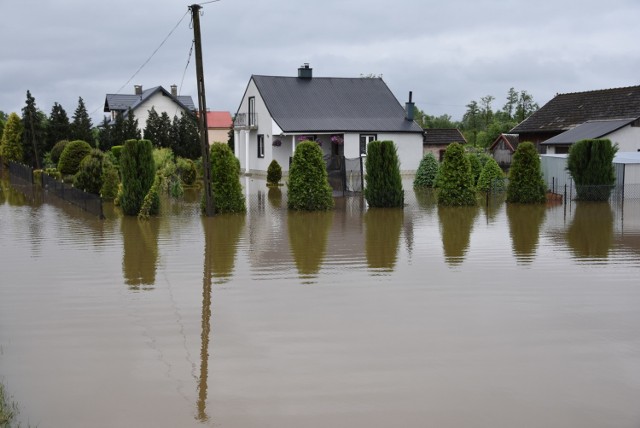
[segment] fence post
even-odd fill
[[[361,192],[364,192],[364,172],[363,159],[363,155],[361,152],[360,157],[360,167],[361,185]]]

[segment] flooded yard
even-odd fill
[[[35,194],[26,196],[3,179],[0,191],[0,380],[20,406],[20,422],[41,427],[407,427],[639,427],[640,414],[640,201],[542,206],[513,206],[496,200],[476,208],[438,208],[431,193],[416,193],[405,180],[405,210],[369,209],[359,195],[336,199],[336,210],[326,213],[289,213],[286,208],[286,188],[268,189],[262,179],[241,177],[247,197],[247,215],[204,218],[199,213],[200,194],[188,192],[183,200],[165,203],[162,216],[146,222],[121,217],[112,207],[105,207],[106,220],[100,220],[65,203]]]

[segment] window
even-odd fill
[[[377,135],[375,134],[361,134],[360,137],[360,154],[366,154],[366,148],[369,142],[377,140]]]
[[[248,124],[251,128],[252,127],[256,125],[255,104],[255,97],[250,97],[248,100]]]
[[[264,158],[264,135],[262,134],[258,134],[257,137],[257,157],[260,158]]]

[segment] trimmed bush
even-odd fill
[[[88,155],[81,161],[78,173],[75,175],[73,185],[77,188],[89,193],[95,194],[99,194],[103,184],[103,165],[104,155],[99,149],[92,149],[89,155]]]
[[[471,206],[476,205],[476,193],[469,159],[466,155],[463,146],[458,143],[452,143],[447,148],[445,152],[443,161],[440,167],[437,182],[438,192],[437,199],[439,205],[452,206]]]
[[[8,118],[3,131],[0,141],[0,156],[4,162],[8,163],[8,161],[23,162],[22,136],[23,132],[23,127],[20,117],[15,113],[11,113]]]
[[[616,145],[612,144],[610,140],[606,139],[585,139],[577,142],[571,146],[569,153],[567,170],[568,169],[576,184],[577,197],[581,200],[602,201],[608,200],[611,191],[615,182],[615,173],[613,165],[613,159],[618,149]]]
[[[210,149],[211,171],[211,188],[213,193],[214,203],[214,212],[217,214],[246,212],[246,207],[245,200],[239,178],[239,173],[234,154],[226,143],[213,143]],[[205,202],[203,193],[203,210]]]
[[[484,192],[495,191],[503,191],[505,188],[504,173],[497,163],[493,158],[489,158],[486,162],[479,177],[477,185],[477,190]]]
[[[62,153],[64,149],[69,142],[68,140],[61,140],[56,143],[51,150],[50,155],[51,162],[56,165],[58,164]]]
[[[163,180],[160,172],[157,172],[155,176],[154,181],[151,187],[148,192],[144,197],[142,205],[138,214],[138,219],[148,219],[150,216],[159,214],[160,200],[159,191],[162,180]]]
[[[439,165],[438,161],[433,153],[429,152],[422,159],[419,166],[414,179],[413,184],[413,188],[424,187],[435,187],[436,183],[436,178],[438,173]]]
[[[62,176],[59,171],[55,168],[46,168],[43,172],[47,175],[59,181],[62,180]]]
[[[400,165],[395,144],[391,141],[373,141],[368,144],[365,164],[366,176],[366,186],[364,191],[364,195],[370,207],[403,207],[404,203],[404,194],[400,172]]]
[[[269,165],[267,171],[267,185],[278,185],[282,177],[282,171],[281,167],[278,162],[274,158]]]
[[[123,146],[121,145],[111,146],[111,152],[115,157],[116,161],[118,161],[119,163],[120,156],[122,152]]]
[[[522,142],[518,147],[513,155],[507,190],[507,202],[516,203],[542,203],[546,201],[545,192],[545,186],[542,177],[540,159],[533,142]]]
[[[102,182],[103,183],[100,192],[101,197],[106,201],[113,201],[117,195],[120,182],[119,174],[117,169],[111,162],[106,155],[103,161]]]
[[[466,154],[470,164],[471,172],[473,178],[473,182],[474,186],[476,186],[480,175],[482,171],[483,165],[481,160],[480,155],[474,152]]]
[[[74,175],[78,172],[81,162],[92,150],[91,146],[86,142],[82,140],[75,140],[66,144],[60,156],[58,164],[58,169],[63,176]]]
[[[120,156],[120,170],[122,178],[122,192],[120,196],[119,201],[125,215],[129,215],[133,216],[138,214],[145,198],[154,182],[155,176],[155,168],[152,145],[149,140],[127,140],[124,145]]]
[[[178,157],[176,161],[176,172],[180,179],[183,184],[189,186],[193,185],[196,181],[197,177],[197,172],[196,165],[193,160],[185,158]]]
[[[297,145],[289,173],[288,188],[288,209],[307,211],[319,211],[332,209],[334,205],[332,190],[328,182],[328,177],[323,157],[322,150],[316,142],[308,141],[303,141]]]

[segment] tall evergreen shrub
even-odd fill
[[[213,143],[210,150],[211,168],[211,188],[213,193],[214,203],[214,211],[216,214],[227,213],[237,213],[246,211],[246,204],[239,178],[239,170],[233,153],[227,144],[223,143]]]
[[[278,185],[278,184],[282,177],[282,171],[281,167],[278,162],[274,158],[269,165],[267,171],[267,184],[270,185]]]
[[[75,175],[78,171],[82,160],[91,152],[92,148],[86,141],[80,140],[74,140],[65,145],[58,162],[58,169],[63,176],[68,175]]]
[[[567,168],[571,174],[576,184],[577,197],[582,200],[603,201],[608,200],[612,188],[615,183],[615,173],[613,165],[613,159],[618,149],[609,139],[585,139],[577,142],[571,146],[569,153]]]
[[[92,149],[89,155],[88,155],[81,161],[78,173],[75,175],[73,185],[77,188],[89,193],[95,194],[99,194],[103,184],[103,166],[104,154],[98,149]]]
[[[477,185],[478,180],[480,175],[482,171],[483,165],[479,154],[474,152],[469,152],[466,156],[468,157],[470,165],[473,181],[474,186]]]
[[[11,113],[8,118],[4,128],[0,142],[0,157],[2,157],[4,162],[12,161],[21,162],[23,161],[22,132],[23,133],[21,118],[15,113]]]
[[[138,215],[144,199],[153,184],[155,176],[155,164],[154,164],[152,143],[148,140],[127,140],[122,149],[120,157],[120,169],[122,180],[122,192],[120,198],[120,204],[125,214],[133,216]]]
[[[437,174],[438,173],[439,165],[438,161],[433,153],[429,152],[422,159],[419,166],[415,176],[413,184],[414,188],[423,187],[435,187]]]
[[[497,191],[503,191],[505,186],[504,174],[495,159],[489,158],[486,162],[479,177],[477,185],[477,189],[482,192]]]
[[[397,151],[393,141],[373,141],[368,144],[365,164],[366,176],[366,184],[364,195],[370,207],[403,207],[404,203],[404,194],[400,170],[400,163],[397,155]]]
[[[319,211],[331,209],[334,205],[332,190],[328,182],[328,177],[323,157],[322,150],[317,143],[310,141],[303,141],[297,145],[289,173],[288,188],[288,209],[307,211]]]
[[[545,192],[545,186],[542,177],[540,159],[535,146],[530,142],[522,142],[518,147],[513,155],[507,190],[507,202],[518,203],[542,203],[546,201]]]
[[[452,143],[447,148],[445,152],[443,161],[440,167],[437,181],[438,193],[438,204],[448,206],[471,206],[476,205],[476,191],[473,181],[473,177],[469,160],[465,153],[463,146],[458,143]]]

